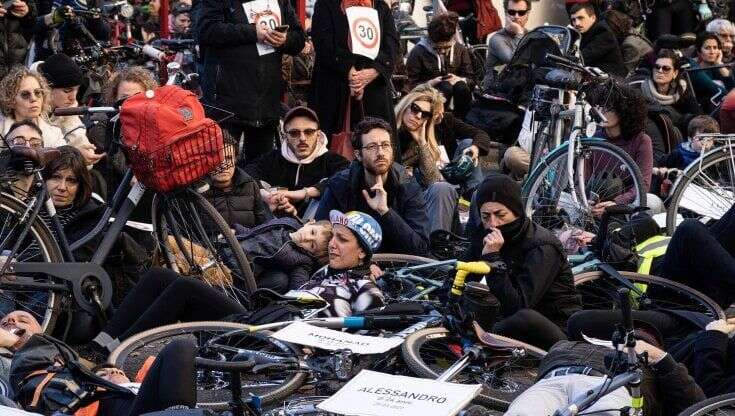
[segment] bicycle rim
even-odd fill
[[[432,263],[437,261],[432,259],[418,256],[386,253],[387,254],[377,254],[372,257],[372,262],[378,265],[386,274],[383,279],[378,280],[378,284],[386,297],[391,301],[422,301],[435,299],[440,289],[449,269],[440,267],[417,270],[411,274],[420,279],[426,279],[425,281],[396,278],[392,273],[406,267]]]
[[[249,296],[257,287],[248,261],[245,254],[222,217],[202,196],[195,192],[187,190],[175,194],[155,195],[153,203],[153,220],[158,244],[167,266],[180,273],[199,277],[211,285],[218,288],[228,296],[241,302]]]
[[[598,139],[581,139],[580,152],[576,157],[571,182],[568,177],[567,164],[568,142],[561,146],[541,160],[530,176],[523,189],[524,208],[527,215],[536,223],[550,229],[557,229],[567,225],[597,233],[598,224],[592,217],[589,207],[582,205],[582,189],[587,198],[602,201],[622,199],[618,202],[636,206],[645,206],[646,198],[639,168],[631,158],[621,149],[611,144]]]
[[[620,272],[624,277],[639,289],[645,291],[645,296],[651,303],[647,305],[640,301],[639,296],[634,293],[632,303],[635,309],[643,310],[662,309],[697,312],[705,314],[715,319],[725,319],[725,313],[719,305],[707,296],[683,284],[660,277],[629,272]],[[603,272],[596,271],[583,273],[574,276],[575,289],[582,295],[583,309],[617,309],[618,296],[616,291],[623,286],[617,281],[605,276]]]
[[[0,289],[0,314],[4,315],[14,310],[23,310],[29,312],[39,321],[46,334],[53,331],[60,308],[61,296],[50,290],[17,289],[11,286]],[[18,252],[10,262],[38,262],[63,263],[63,258],[60,249],[49,229],[40,218],[36,218],[20,247]],[[20,221],[27,207],[23,202],[9,195],[2,193],[0,197],[0,246],[4,250],[10,250],[17,241],[24,226]],[[32,274],[24,275],[13,275],[6,272],[9,281],[27,283],[37,283],[46,284],[53,283],[51,278],[45,275]],[[2,276],[2,281],[7,278]]]
[[[500,410],[506,410],[512,401],[524,391],[535,383],[539,364],[546,352],[530,345],[510,338],[494,335],[501,340],[518,345],[515,357],[511,354],[504,356],[493,355],[494,363],[469,364],[452,382],[467,384],[481,384],[483,388],[481,394],[475,398],[474,402]],[[461,340],[452,334],[445,328],[428,328],[416,332],[407,337],[402,347],[402,355],[409,368],[418,376],[426,378],[436,378],[446,369],[455,363],[461,356]]]
[[[297,357],[297,350],[292,346],[269,337],[270,331],[250,332],[247,325],[227,322],[208,322],[204,321],[169,325],[145,331],[127,339],[110,354],[108,362],[123,370],[129,378],[133,379],[149,357],[154,357],[169,343],[176,339],[193,336],[202,355],[206,358],[227,361],[232,359],[233,353],[226,348],[216,349],[201,349],[207,342],[216,336],[221,336],[232,331],[244,331],[235,335],[221,338],[218,345],[226,341],[226,347],[258,351],[284,357]],[[242,397],[247,398],[249,394],[260,396],[263,404],[271,403],[283,399],[302,386],[306,378],[306,373],[299,371],[281,371],[277,374],[267,373],[256,374],[248,373],[241,373]],[[217,371],[197,369],[197,406],[215,409],[226,409],[232,398],[229,389],[231,374]]]
[[[679,414],[679,416],[735,416],[735,392],[726,394],[715,396],[689,407]]]
[[[672,189],[667,212],[667,232],[672,236],[677,224],[677,214],[684,218],[691,218],[703,221],[720,218],[732,206],[735,195],[735,162],[731,157],[735,151],[735,146],[717,148],[703,156],[700,160],[694,162],[680,175]]]

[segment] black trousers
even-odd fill
[[[192,338],[180,338],[174,340],[164,347],[158,355],[143,381],[136,397],[129,399],[107,399],[100,402],[99,416],[116,415],[136,416],[146,413],[164,410],[172,406],[181,405],[193,408],[196,404],[195,360],[196,344]]]
[[[649,39],[653,40],[657,39],[660,35],[667,34],[681,35],[681,34],[695,31],[697,26],[697,19],[691,0],[672,0],[670,5],[667,1],[657,0],[652,12],[648,17],[646,27]]]
[[[467,83],[462,81],[457,82],[453,85],[446,81],[442,81],[435,87],[443,94],[447,101],[448,104],[452,98],[454,99],[453,104],[453,114],[458,118],[463,120],[469,111],[472,99],[472,93]]]
[[[181,321],[196,321],[219,320],[228,315],[247,312],[244,307],[208,284],[194,278],[183,277],[168,269],[151,268],[141,279],[125,298],[116,312],[103,331],[112,337],[122,340],[142,331],[156,327]]]
[[[678,226],[669,244],[659,271],[661,276],[684,284],[703,293],[711,298],[723,308],[728,308],[735,300],[735,204],[724,216],[709,228],[697,220],[686,220]]]
[[[273,150],[277,141],[278,127],[278,123],[272,123],[257,127],[239,122],[225,122],[224,126],[237,144],[241,137],[243,138],[243,145],[242,154],[239,155],[239,159],[245,162],[249,162]]]
[[[493,328],[494,333],[512,338],[535,346],[546,350],[559,341],[568,339],[563,331],[553,322],[535,310],[529,309],[522,309],[509,316],[504,318],[495,324]]]

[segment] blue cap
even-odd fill
[[[350,229],[356,236],[367,250],[372,254],[380,247],[382,240],[382,230],[378,222],[369,215],[358,211],[352,211],[345,213],[333,209],[330,213],[330,222],[333,224],[340,224]]]

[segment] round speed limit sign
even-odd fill
[[[267,13],[259,13],[256,17],[255,24],[261,26],[265,26],[271,30],[273,30],[280,25],[280,17],[274,13],[269,12]]]
[[[357,39],[365,48],[370,49],[374,48],[380,42],[380,32],[373,21],[366,17],[359,17],[354,20],[352,27],[352,32]]]

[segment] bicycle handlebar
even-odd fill
[[[457,261],[454,268],[457,270],[451,289],[451,296],[461,296],[464,288],[466,277],[470,274],[477,274],[481,275],[488,274],[491,270],[490,265],[483,261],[465,262]]]
[[[144,55],[154,60],[159,61],[163,60],[165,56],[164,52],[152,46],[148,45],[144,45],[142,48],[142,51]]]
[[[82,115],[100,113],[117,113],[119,110],[113,107],[97,107],[79,106],[81,107],[58,108],[53,111],[53,114],[57,116],[65,116]]]

